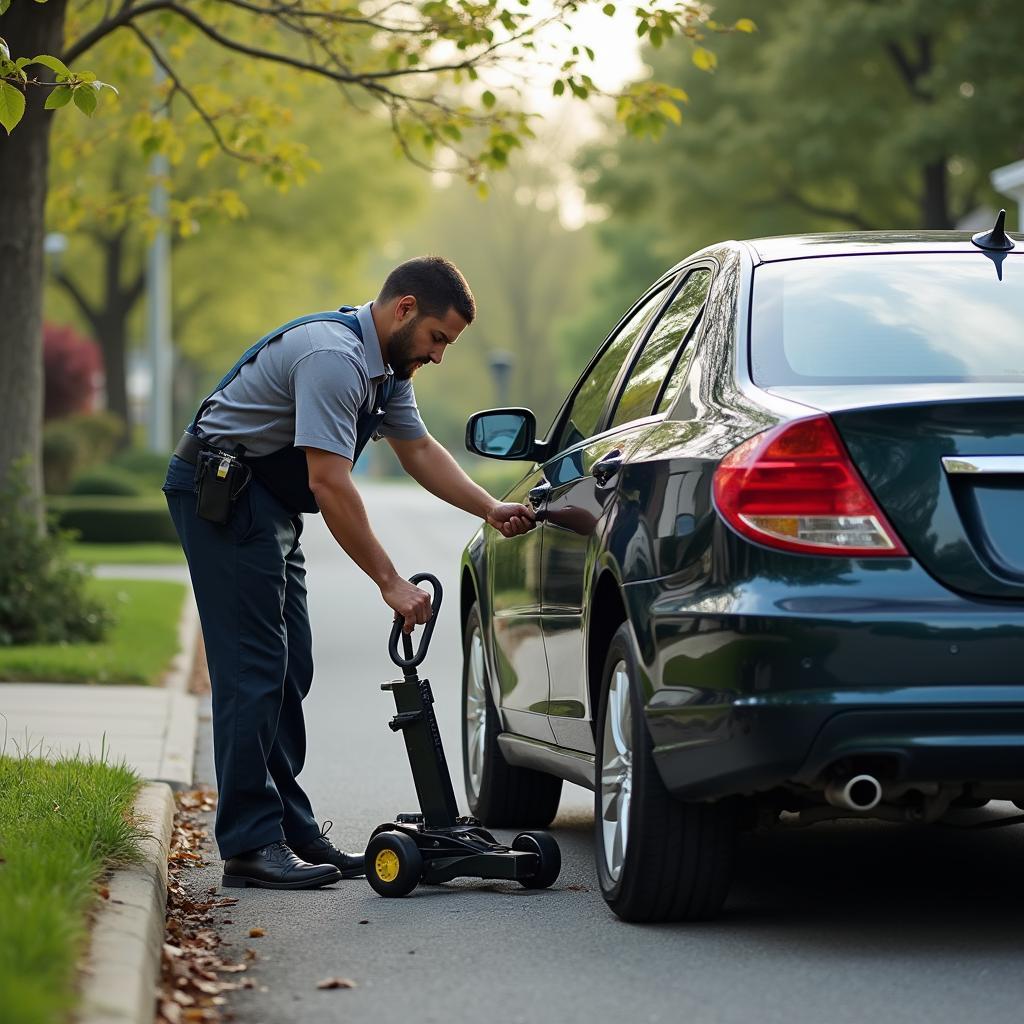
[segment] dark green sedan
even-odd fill
[[[471,810],[488,826],[543,827],[554,819],[564,779],[595,790],[595,866],[604,897],[616,915],[637,922],[713,917],[726,900],[737,833],[746,827],[862,816],[925,825],[993,799],[1024,803],[1024,246],[997,229],[989,233],[839,234],[729,242],[706,248],[667,271],[629,310],[595,355],[542,440],[529,409],[491,410],[470,418],[466,444],[478,454],[528,463],[507,498],[533,504],[538,528],[513,540],[484,529],[467,545],[462,566],[461,607],[464,643],[464,767]]]

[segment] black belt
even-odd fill
[[[222,450],[204,441],[194,434],[186,430],[183,434],[176,447],[173,454],[179,458],[191,464],[196,464],[200,451],[208,451],[226,455]]]

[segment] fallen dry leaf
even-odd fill
[[[351,989],[356,987],[356,983],[350,979],[345,978],[331,977],[318,982],[317,989],[325,990],[332,989]]]
[[[175,1003],[166,1000],[161,1002],[160,1007],[160,1016],[170,1024],[179,1024],[181,1017],[181,1007]]]
[[[186,1024],[191,1021],[221,1024],[230,1016],[223,993],[234,991],[244,986],[225,979],[223,975],[246,971],[247,963],[225,962],[220,953],[221,940],[211,912],[216,909],[236,905],[238,899],[220,896],[216,886],[204,889],[205,895],[197,898],[187,874],[204,864],[207,834],[196,813],[213,810],[217,803],[211,791],[177,794],[178,811],[172,832],[168,863],[166,933],[155,1024]]]
[[[264,937],[266,933],[264,929],[260,927],[252,927],[249,931],[249,936],[254,938],[259,937]]]

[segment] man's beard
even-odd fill
[[[412,378],[416,372],[425,361],[425,359],[412,357],[413,335],[420,317],[416,316],[409,322],[392,333],[388,346],[388,357],[390,365],[397,379],[408,380]]]

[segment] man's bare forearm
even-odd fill
[[[382,589],[393,583],[398,575],[393,563],[371,529],[362,499],[349,474],[339,472],[314,486],[313,490],[325,521],[336,540],[354,562]]]
[[[407,452],[400,452],[399,456],[405,471],[427,490],[443,500],[485,520],[496,500],[485,490],[473,481],[444,447],[430,436]]]

